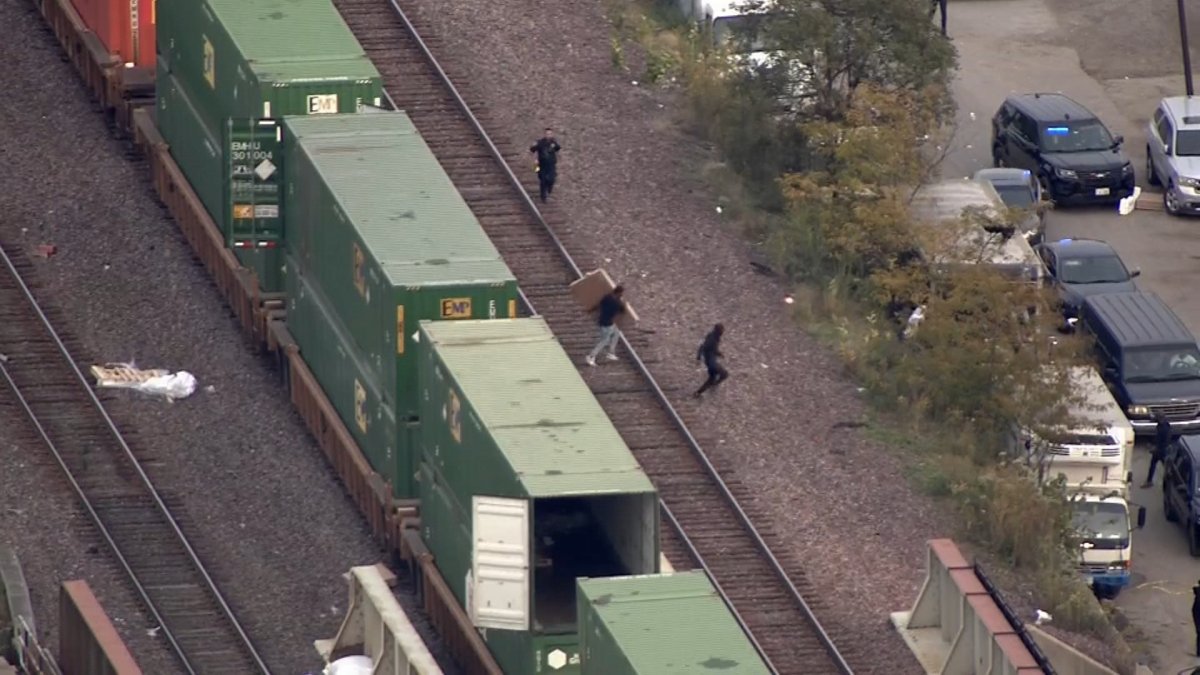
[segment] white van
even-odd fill
[[[941,261],[929,260],[934,263],[992,264],[1007,276],[1029,281],[1040,287],[1046,283],[1047,273],[1043,263],[1023,233],[1006,236],[1000,232],[1006,208],[995,189],[988,183],[969,179],[949,180],[922,186],[913,197],[910,206],[914,219],[933,225],[958,226],[966,214],[974,214],[983,221],[978,229],[967,232],[959,248],[963,255],[971,256],[975,250],[983,257]]]

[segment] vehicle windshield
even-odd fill
[[[1028,186],[1016,185],[994,185],[1002,200],[1005,204],[1011,208],[1028,208],[1034,205],[1032,190]]]
[[[1118,503],[1079,501],[1073,502],[1073,528],[1081,535],[1087,538],[1097,539],[1118,540],[1127,538],[1129,534],[1129,523],[1126,507]]]
[[[1111,256],[1072,258],[1063,259],[1059,261],[1057,273],[1059,278],[1063,283],[1076,284],[1118,283],[1128,281],[1130,277],[1127,270],[1118,256]]]
[[[1042,133],[1042,150],[1051,153],[1061,153],[1103,151],[1110,150],[1114,144],[1112,137],[1104,126],[1097,121],[1075,123],[1062,122],[1043,128]]]
[[[1200,130],[1182,130],[1176,133],[1176,140],[1174,152],[1174,156],[1200,156]]]
[[[1126,381],[1158,381],[1184,379],[1200,379],[1200,350],[1193,346],[1180,346],[1182,347],[1130,350],[1125,357],[1124,370]]]
[[[714,37],[717,44],[729,44],[736,51],[744,51],[749,52],[766,50],[765,42],[759,29],[759,25],[764,17],[760,15],[739,15],[716,18],[713,22]]]

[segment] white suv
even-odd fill
[[[1192,102],[1188,96],[1162,98],[1147,127],[1147,174],[1149,183],[1154,186],[1163,186],[1164,209],[1172,215],[1187,214],[1200,214],[1200,98]]]

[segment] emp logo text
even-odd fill
[[[449,298],[441,300],[441,319],[461,319],[470,318],[472,314],[472,302],[470,298]]]

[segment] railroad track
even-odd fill
[[[584,370],[585,378],[660,492],[664,514],[676,531],[664,531],[664,550],[673,561],[694,561],[709,573],[760,652],[776,672],[786,674],[851,673],[850,668],[816,618],[804,595],[813,595],[805,583],[802,567],[793,561],[786,566],[770,552],[767,537],[757,531],[733,494],[741,487],[725,484],[634,348],[645,345],[638,336],[622,336],[625,357],[621,362]],[[581,269],[556,234],[566,223],[545,221],[504,157],[529,165],[523,148],[497,148],[486,133],[421,35],[429,31],[411,21],[396,0],[333,0],[340,12],[382,75],[391,106],[407,112],[509,265],[530,304],[545,318],[562,343],[578,356],[594,337],[594,325],[569,296],[566,285],[581,276]]]
[[[177,522],[71,356],[63,338],[56,332],[27,284],[30,268],[27,258],[0,243],[0,375],[8,387],[0,387],[0,398],[7,398],[27,416],[33,430],[60,467],[116,559],[158,625],[158,635],[175,650],[186,673],[198,675],[270,673],[181,530]]]

